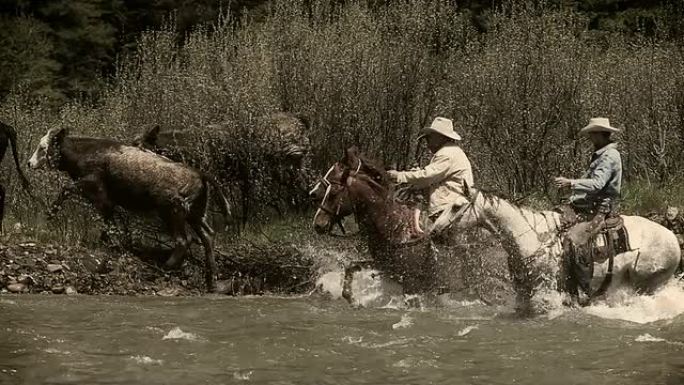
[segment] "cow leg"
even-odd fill
[[[80,189],[78,182],[68,185],[62,189],[55,200],[51,205],[47,213],[47,219],[50,220],[54,219],[54,218],[61,208],[61,207],[66,200],[73,195],[78,193]]]
[[[114,205],[109,198],[107,191],[101,178],[95,175],[89,175],[79,180],[76,184],[76,186],[85,197],[92,202],[95,208],[101,216],[105,226],[100,235],[100,240],[106,244],[112,245],[113,243],[108,230],[114,227],[113,221],[114,209]]]
[[[213,231],[203,218],[201,220],[192,222],[191,226],[200,238],[205,251],[205,278],[208,292],[216,292],[216,279],[218,272],[218,270],[213,250]]]
[[[174,238],[175,245],[171,255],[166,262],[166,266],[170,268],[175,268],[181,266],[185,258],[190,244],[185,227],[186,223],[186,217],[182,208],[178,207],[173,209],[172,213],[168,216],[167,221],[173,240]]]

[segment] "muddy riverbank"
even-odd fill
[[[163,267],[165,251],[138,251],[134,252],[103,249],[90,249],[83,247],[26,242],[14,244],[0,245],[0,291],[19,293],[144,295],[197,295],[205,291],[200,254],[196,252],[178,270],[169,270]],[[219,269],[220,288],[222,293],[230,295],[265,294],[273,293],[284,294],[297,294],[313,289],[316,265],[306,250],[290,244],[271,243],[262,245],[237,244],[231,247],[218,250],[216,256]]]

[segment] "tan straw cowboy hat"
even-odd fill
[[[433,120],[431,125],[422,129],[422,134],[417,138],[420,139],[426,136],[431,132],[434,132],[442,135],[454,140],[461,140],[461,136],[454,131],[453,124],[452,120],[442,117],[438,117]]]
[[[580,130],[579,134],[588,134],[592,132],[602,132],[615,133],[620,132],[620,129],[611,126],[608,118],[593,118],[589,120],[589,124]]]

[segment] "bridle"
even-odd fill
[[[323,184],[326,188],[325,194],[321,202],[318,206],[319,210],[327,214],[331,217],[330,226],[329,231],[335,225],[339,226],[343,234],[347,234],[343,224],[344,216],[340,215],[343,199],[338,196],[337,206],[332,210],[325,207],[325,203],[328,198],[333,185],[341,186],[342,190],[340,194],[345,193],[348,197],[349,191],[349,186],[346,182],[350,176],[356,176],[361,169],[362,163],[359,158],[359,163],[355,171],[349,172],[348,170],[343,173],[342,182],[332,181],[327,178],[334,169],[336,164],[332,166],[315,187],[310,191],[312,192],[318,188],[319,184]]]

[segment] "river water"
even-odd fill
[[[614,302],[581,309],[558,309],[545,315],[526,319],[517,318],[509,306],[493,306],[444,298],[432,306],[410,309],[397,304],[402,302],[366,289],[366,308],[351,308],[346,302],[329,296],[236,298],[213,296],[197,298],[56,296],[52,295],[0,296],[0,384],[440,384],[684,384],[684,288],[673,284],[651,298],[626,295]]]

